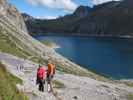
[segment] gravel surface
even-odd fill
[[[59,81],[65,85],[65,88],[54,88],[54,92],[55,90],[57,94],[55,97],[52,93],[48,93],[47,91],[46,84],[44,93],[39,92],[35,83],[36,83],[36,71],[38,64],[22,59],[19,58],[8,54],[2,53],[0,53],[0,61],[4,64],[5,64],[8,71],[10,71],[10,72],[23,80],[23,84],[22,85],[18,84],[16,85],[19,90],[26,93],[30,99],[31,100],[127,100],[125,96],[129,93],[133,93],[133,88],[127,86],[123,84],[113,83],[98,81],[87,77],[73,76],[75,75],[66,74],[58,72],[55,75],[54,80],[58,80]],[[20,66],[24,66],[21,68],[20,70]]]

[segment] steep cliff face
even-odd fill
[[[23,18],[16,8],[12,5],[10,4],[5,0],[0,0],[0,18],[3,17],[7,17],[7,20],[8,18],[10,22],[16,27],[26,32],[27,32],[27,29],[24,21]]]

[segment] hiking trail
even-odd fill
[[[56,72],[54,79],[55,80],[57,80],[61,82],[65,85],[65,88],[61,88],[57,89],[57,88],[53,90],[57,93],[49,93],[48,94],[47,89],[45,84],[44,93],[38,91],[38,88],[36,84],[36,69],[38,68],[38,64],[34,63],[30,61],[19,58],[5,53],[0,53],[0,61],[4,64],[6,65],[7,70],[16,76],[23,80],[23,85],[17,84],[17,88],[22,92],[26,93],[28,96],[30,100],[88,100],[89,97],[89,100],[127,100],[125,93],[133,93],[133,87],[127,87],[126,85],[122,84],[117,84],[106,82],[98,81],[87,77],[83,77],[67,74],[65,74],[60,72]]]

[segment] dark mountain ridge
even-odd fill
[[[103,35],[112,36],[132,36],[133,34],[133,27],[132,29],[133,23],[133,0],[123,0],[121,1],[113,1],[95,6],[92,8],[86,6],[82,6],[78,7],[74,13],[72,14],[57,18],[58,19],[51,20],[31,19],[25,20],[26,24],[30,33],[39,33],[52,32],[62,34],[72,35],[70,34],[79,35],[100,35],[105,36]],[[25,17],[23,18],[25,19]]]

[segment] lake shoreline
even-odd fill
[[[55,50],[56,49],[62,48],[60,46],[52,42],[51,41],[52,45],[51,46],[47,46]]]
[[[76,40],[74,39],[74,42],[73,40],[74,36],[73,38],[71,35],[70,38],[69,37],[61,36],[53,36],[49,35],[51,36],[46,35],[48,36],[40,35],[41,36],[36,35],[35,38],[41,41],[43,41],[43,38],[45,38],[45,41],[49,41],[53,44],[57,44],[56,43],[60,46],[55,45],[51,46],[51,48],[57,50],[55,51],[61,54],[65,50],[65,53],[68,48],[69,50],[67,51],[70,51],[66,53],[68,54],[69,53],[72,55],[70,52],[72,45],[72,41],[74,44],[76,43],[78,47],[79,46],[81,45],[81,42],[77,42],[76,41],[77,40],[79,41],[79,37],[75,37],[76,38]],[[106,74],[102,73],[105,71],[98,72],[100,71],[99,69],[97,70],[98,67],[96,69],[96,70],[92,68],[94,67],[92,66],[101,66],[103,65],[97,65],[97,61],[96,61],[92,63],[91,62],[92,56],[93,57],[94,57],[95,58],[93,59],[98,59],[96,58],[94,56],[96,56],[93,54],[98,54],[95,51],[95,50],[90,50],[93,49],[93,45],[91,49],[89,46],[89,48],[90,52],[93,51],[92,53],[89,53],[91,59],[87,58],[85,59],[88,59],[90,62],[88,65],[84,63],[82,63],[82,65],[78,63],[82,60],[76,61],[75,60],[70,58],[70,59],[68,58],[72,56],[66,55],[63,53],[64,54],[63,56],[71,61],[76,63],[82,66],[85,66],[82,68],[86,68],[86,69],[95,73],[101,76],[103,76],[109,79],[114,80],[127,79],[129,78],[125,78],[128,76],[122,77],[120,75],[116,74],[117,76],[115,79],[115,75],[111,74],[113,73],[113,71],[110,73],[104,73]],[[97,37],[100,39],[98,39],[94,37],[94,39],[90,37],[87,38],[87,37],[84,37],[82,38],[81,36],[81,40],[84,40],[82,39],[85,38],[87,39],[87,40],[89,39],[91,41],[87,42],[86,39],[83,43],[83,45],[85,41],[90,44],[90,42],[92,46],[93,44],[91,43],[93,43],[93,39],[94,41],[98,41],[98,44],[101,40],[103,41],[103,39],[105,44],[106,40],[108,44],[109,43],[107,47],[108,48],[106,53],[108,54],[109,52],[110,56],[111,54],[114,58],[115,56],[114,60],[120,60],[119,59],[119,58],[117,59],[115,55],[114,56],[112,54],[113,51],[110,51],[112,47],[113,43],[112,45],[112,40],[113,42],[114,40],[115,42],[114,46],[115,44],[114,48],[117,49],[119,48],[115,48],[115,47],[119,47],[118,42],[119,44],[119,42],[116,41],[115,40],[117,40],[117,38],[111,38],[113,39],[108,38],[106,39]],[[118,41],[125,41],[125,42],[129,39],[121,39],[119,40]],[[122,49],[123,48],[127,48],[127,45],[126,47],[124,46],[123,45],[124,45],[123,42],[121,42],[120,43],[122,43]],[[66,42],[67,43],[70,43],[70,49],[68,46],[68,44],[66,46]],[[108,60],[104,63],[106,66],[107,64],[106,62],[110,63],[108,61]],[[107,56],[105,54],[105,56],[103,55],[100,57],[104,57],[103,58]],[[101,51],[105,51],[103,49],[101,50],[102,49],[98,49]],[[112,66],[116,66],[114,65],[109,65],[110,67]],[[80,47],[77,48],[83,48],[84,46]],[[111,58],[110,57],[106,59],[111,59],[113,58]],[[87,51],[83,51],[83,55],[85,52]],[[79,56],[82,58],[83,58],[80,54]],[[116,73],[118,72],[119,74],[119,71],[114,72]],[[95,45],[94,48],[95,46],[98,47],[95,44],[95,42],[94,45]],[[80,51],[78,51],[78,55],[79,54]],[[58,38],[62,38],[61,40]],[[104,44],[102,43],[104,42],[100,42],[101,45],[101,43]],[[76,50],[80,50],[81,49],[77,49]],[[103,68],[107,69],[105,67],[105,66]],[[67,37],[68,39],[68,40],[66,39]],[[53,40],[56,39],[56,41]],[[86,49],[88,46],[86,47],[85,45]],[[76,49],[74,49],[71,50],[75,50]],[[106,45],[105,48],[106,50]],[[122,50],[121,48],[120,51]],[[112,76],[109,75],[114,75]],[[67,41],[69,40],[69,42]],[[109,42],[110,40],[111,42]],[[117,46],[116,45],[117,42]],[[78,45],[79,43],[80,45]],[[102,44],[101,46],[103,46]],[[65,49],[64,47],[65,45]],[[104,52],[100,52],[102,53]],[[72,57],[74,57],[73,55]],[[85,62],[87,62],[86,60]],[[107,70],[106,72],[108,72]],[[51,39],[48,39],[49,38]],[[125,52],[125,49],[124,50]]]
[[[77,34],[70,34],[72,35],[66,34],[45,34],[41,33],[43,34],[33,34],[30,36],[35,37],[48,36],[57,36],[62,37],[66,36],[71,37],[96,37],[101,38],[99,37],[104,38],[114,38],[127,39],[133,39],[133,36],[127,35],[120,35],[122,36],[118,35],[120,36],[116,35],[99,35],[89,34],[91,35],[85,34],[87,35],[83,34],[85,35]]]
[[[40,41],[48,47],[55,50],[56,49],[62,48],[59,46],[61,45],[58,45],[55,43],[51,41]]]

